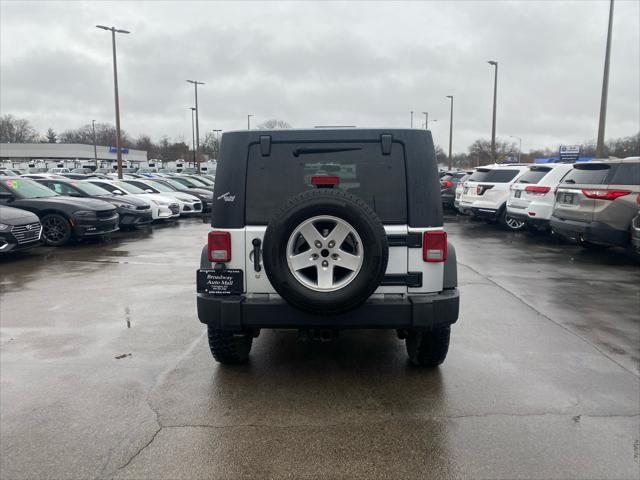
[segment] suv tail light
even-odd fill
[[[426,231],[423,236],[423,260],[426,262],[445,262],[447,255],[447,233],[443,231]]]
[[[620,197],[630,194],[632,192],[625,190],[618,190],[596,189],[583,189],[582,192],[587,198],[605,200],[614,200]]]
[[[224,263],[231,260],[231,242],[230,233],[228,232],[213,231],[208,233],[208,258],[210,262]]]
[[[311,176],[311,184],[315,186],[323,187],[330,186],[330,187],[337,186],[341,179],[337,176],[333,176],[319,175],[317,176]]]
[[[441,184],[442,188],[447,189],[452,187],[454,183],[449,180],[444,180]]]
[[[549,187],[531,185],[525,187],[525,192],[536,194],[545,194],[549,192],[550,191],[550,187]]]

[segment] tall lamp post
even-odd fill
[[[195,80],[185,80],[189,83],[191,83],[194,85],[195,95],[195,132],[196,143],[195,141],[196,149],[196,156],[199,150],[199,121],[198,98],[198,85],[203,85],[206,83]],[[200,174],[200,164],[199,157],[197,157],[196,164],[197,173]]]
[[[508,136],[511,138],[515,138],[519,140],[518,160],[518,163],[521,163],[522,142],[522,138],[517,136],[512,135]]]
[[[251,117],[255,116],[252,114],[248,114],[247,117],[247,129],[250,130],[250,121]]]
[[[596,151],[596,155],[599,159],[604,157],[604,141],[608,92],[610,61],[610,55],[612,32],[612,25],[614,4],[614,0],[610,0],[610,4],[608,28],[606,45],[604,69],[602,90],[598,132]]]
[[[413,116],[414,112],[412,111],[410,111],[410,128],[413,128]]]
[[[422,112],[425,116],[425,129],[428,130],[428,112]],[[438,120],[436,119],[432,120],[432,121],[436,122]]]
[[[216,148],[215,153],[216,151],[216,156],[215,160],[217,161],[217,160],[219,156],[220,143],[219,134],[223,131],[220,129],[214,129],[213,132],[215,134],[216,144]]]
[[[187,107],[191,110],[192,128],[192,142],[193,158],[194,168],[196,165],[196,148],[195,135],[194,118],[194,114],[197,110],[196,107]]]
[[[450,99],[450,122],[449,143],[449,170],[453,169],[452,168],[452,137],[453,115],[453,105],[454,97],[453,95],[449,95],[445,97]]]
[[[494,86],[493,105],[492,128],[491,151],[491,158],[493,164],[496,160],[495,150],[496,134],[496,117],[497,95],[497,86],[498,66],[498,62],[491,60],[487,63],[495,67]]]
[[[96,166],[96,170],[98,167],[97,150],[96,141],[95,122],[95,120],[92,120],[93,141],[94,151],[94,158]]]
[[[96,25],[97,28],[109,31],[111,31],[112,35],[113,68],[114,74],[115,110],[116,122],[116,153],[118,177],[119,179],[123,179],[122,170],[122,154],[120,122],[119,102],[117,70],[116,49],[116,33],[129,34],[129,31],[121,29],[117,29],[114,27],[109,27],[102,25]]]

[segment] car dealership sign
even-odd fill
[[[580,145],[561,145],[559,153],[561,163],[562,162],[574,162],[578,160],[580,152]]]

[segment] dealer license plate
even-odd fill
[[[197,292],[218,295],[233,295],[243,293],[243,271],[236,269],[217,270],[211,269],[201,269],[197,271]]]

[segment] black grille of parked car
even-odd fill
[[[41,225],[38,221],[34,223],[27,224],[12,227],[11,232],[16,239],[19,245],[20,244],[26,243],[40,239]]]
[[[113,210],[107,210],[97,211],[96,213],[98,218],[110,218],[114,216],[116,212],[115,209],[111,209]]]
[[[195,203],[194,206],[194,210],[197,211],[201,211],[202,209],[202,204],[200,203]]]
[[[180,211],[179,205],[177,204],[171,204],[170,203],[169,208],[173,214],[178,214]]]

